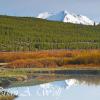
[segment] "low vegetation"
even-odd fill
[[[0,96],[0,100],[14,100],[14,97],[10,96]]]
[[[74,49],[100,49],[100,25],[94,26],[79,25],[75,24],[59,22],[54,22],[41,19],[34,18],[28,17],[18,17],[4,16],[0,16],[0,51],[25,51],[42,50],[59,49],[67,49],[71,50]]]
[[[14,100],[17,96],[14,95],[9,93],[9,92],[4,91],[0,90],[0,100]]]
[[[95,66],[93,67],[97,66],[100,67],[100,50],[71,50],[73,51],[65,50],[54,50],[50,51],[43,51],[27,52],[0,52],[0,61],[3,66],[4,64],[4,67],[9,68],[49,68],[62,67],[79,66],[85,66],[83,67],[88,66],[92,67]]]

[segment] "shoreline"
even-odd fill
[[[58,80],[60,76],[75,75],[87,75],[92,76],[90,75],[95,75],[99,76],[100,74],[100,50],[72,50],[74,51],[66,50],[57,50],[51,51],[46,50],[48,51],[42,51],[24,52],[0,52],[0,85],[6,87],[13,84],[22,84],[23,81],[27,86],[27,81],[33,80],[34,81],[30,84],[36,84],[43,83],[51,81]],[[48,79],[45,77],[51,77],[55,79]]]

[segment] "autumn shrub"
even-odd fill
[[[12,68],[32,68],[39,67],[43,67],[43,64],[38,61],[30,59],[25,59],[27,60],[22,59],[21,60],[17,60],[9,63],[7,67]]]
[[[85,51],[83,51],[75,57],[71,59],[68,63],[71,64],[100,64],[100,53],[97,51],[87,51],[89,52]]]
[[[70,50],[72,51],[68,50],[54,50],[48,51],[49,50],[45,51],[41,51],[25,52],[5,52],[1,53],[0,51],[0,60],[2,64],[2,62],[6,62],[8,63],[7,67],[11,67],[16,68],[16,67],[20,68],[19,67],[23,68],[26,67],[24,68],[32,67],[30,68],[41,67],[59,67],[67,65],[73,65],[77,64],[79,65],[83,64],[86,65],[91,64],[100,65],[100,50]]]
[[[19,59],[17,60],[22,59],[32,59],[41,58],[54,57],[70,57],[74,56],[74,53],[71,52],[66,50],[52,50],[48,51],[40,51],[26,52],[0,52],[0,62],[6,62],[13,61]]]

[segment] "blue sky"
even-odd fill
[[[44,11],[53,12],[58,12],[64,10],[68,10],[66,11],[75,13],[79,14],[82,14],[87,16],[94,20],[99,22],[100,20],[100,0],[0,0],[0,14],[4,14],[18,16],[35,16],[39,14],[37,13],[46,12]]]

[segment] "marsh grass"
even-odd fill
[[[89,67],[98,66],[99,68],[100,64],[100,50],[71,50],[73,51],[65,50],[53,50],[55,51],[51,50],[53,51],[41,51],[25,52],[0,52],[0,62],[3,63],[6,68],[55,68],[60,67],[77,66],[91,66]]]

